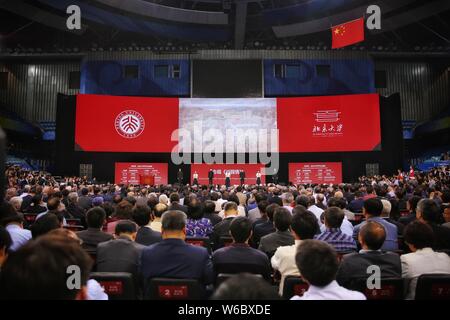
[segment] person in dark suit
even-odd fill
[[[141,268],[143,276],[146,282],[152,278],[158,277],[188,279],[195,279],[199,281],[204,285],[211,284],[213,279],[211,259],[206,248],[190,245],[185,242],[186,234],[186,224],[187,218],[186,214],[180,211],[167,211],[162,216],[162,236],[163,240],[144,249],[142,256]]]
[[[399,218],[399,222],[403,224],[405,226],[412,222],[416,220],[416,210],[418,202],[422,199],[421,197],[417,196],[413,196],[407,200],[406,207],[409,212],[409,214],[401,217]]]
[[[273,218],[275,210],[280,207],[278,204],[271,204],[266,207],[266,214],[264,215],[254,223],[253,231],[252,244],[254,248],[258,248],[261,238],[267,235],[276,231],[273,222]]]
[[[347,209],[354,213],[361,213],[364,205],[364,198],[362,192],[358,191],[356,192],[355,193],[355,199],[350,202]]]
[[[428,199],[421,199],[417,205],[416,212],[417,221],[418,220],[427,224],[432,228],[434,234],[435,240],[433,250],[450,249],[450,228],[445,227],[438,224],[441,218],[441,213],[439,207],[434,200]]]
[[[25,212],[25,211],[31,203],[34,195],[36,194],[36,187],[32,187],[26,186],[25,185],[24,190],[22,197],[22,202],[20,210],[20,212]]]
[[[214,173],[214,172],[211,168],[210,171],[209,170],[208,175],[209,185],[213,185]]]
[[[215,276],[221,273],[252,273],[262,275],[265,279],[270,280],[271,270],[268,256],[260,251],[250,247],[248,243],[252,233],[252,223],[245,217],[235,217],[230,224],[230,233],[233,239],[233,243],[229,246],[219,249],[214,252],[212,257]]]
[[[183,173],[181,169],[182,168],[180,168],[177,173],[177,180],[179,184],[183,184]]]
[[[66,210],[70,218],[72,218],[79,219],[82,225],[86,225],[86,215],[84,209],[82,208],[78,205],[78,194],[75,192],[70,192],[68,196],[68,205],[66,208]]]
[[[82,209],[86,211],[90,209],[92,206],[92,198],[88,196],[89,191],[88,188],[83,188],[81,191],[81,195],[78,199],[78,206],[82,208]]]
[[[33,196],[31,203],[24,212],[27,213],[39,214],[47,211],[47,209],[42,199],[43,199],[43,197],[42,193],[40,193]]]
[[[171,193],[169,197],[170,201],[170,205],[168,210],[178,210],[183,212],[187,214],[188,210],[189,209],[185,206],[180,204],[180,197],[178,193],[174,192],[172,193]]]
[[[243,185],[244,185],[245,181],[245,174],[244,170],[240,170],[239,174],[240,180],[240,184]]]
[[[342,286],[352,289],[353,281],[362,279],[366,279],[371,275],[368,271],[368,267],[374,265],[380,267],[381,274],[381,278],[401,278],[401,262],[398,254],[390,252],[384,252],[380,250],[386,238],[386,232],[384,226],[377,222],[373,221],[369,221],[361,228],[358,236],[358,240],[362,248],[358,253],[351,253],[344,256],[339,268],[337,275],[337,282]]]
[[[230,237],[229,230],[231,222],[238,214],[238,208],[236,203],[231,201],[225,203],[224,210],[224,219],[218,223],[214,226],[212,236],[211,234],[211,239],[214,250],[221,248],[224,245],[221,240],[221,237]]]
[[[142,245],[147,246],[162,241],[161,233],[153,230],[150,226],[151,219],[151,209],[146,205],[144,206],[136,206],[133,210],[132,214],[133,220],[138,224],[139,228],[137,232],[135,242]]]
[[[132,220],[120,220],[115,227],[115,237],[116,239],[105,242],[99,243],[97,247],[97,272],[127,272],[132,274],[135,282],[136,293],[140,293],[142,286],[142,277],[140,271],[140,267],[142,251],[146,247],[134,242],[138,228]]]
[[[216,204],[212,201],[210,200],[206,200],[203,206],[204,219],[205,218],[206,218],[210,220],[213,226],[214,226],[220,222],[222,221],[222,219],[215,211]]]
[[[271,257],[279,246],[289,246],[294,244],[295,240],[291,233],[289,229],[291,224],[292,218],[292,214],[285,208],[280,207],[275,210],[273,219],[276,231],[267,235],[263,236],[260,241],[258,249],[265,253]]]
[[[99,207],[96,207],[89,210],[86,214],[86,218],[88,229],[83,231],[77,232],[77,236],[83,241],[82,246],[88,253],[96,253],[97,249],[97,245],[102,242],[108,241],[113,239],[112,235],[101,231],[106,218],[106,214],[103,208]]]

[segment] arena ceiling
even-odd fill
[[[0,47],[3,52],[11,53],[70,52],[116,50],[153,50],[163,48],[170,51],[188,51],[199,48],[206,49],[289,49],[328,50],[330,46],[330,27],[365,15],[367,5],[378,4],[382,11],[382,29],[378,31],[366,31],[366,41],[350,48],[354,50],[385,51],[450,52],[450,0],[371,0],[154,0],[0,0]],[[70,31],[66,28],[67,6],[76,4],[82,9],[82,30]]]

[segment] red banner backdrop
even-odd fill
[[[337,184],[342,183],[342,162],[321,162],[319,163],[289,163],[289,181],[295,184]]]
[[[77,95],[77,101],[75,142],[77,150],[86,151],[109,152],[171,152],[177,141],[171,141],[172,132],[178,128],[179,120],[179,98],[150,98],[92,95]]]
[[[145,177],[154,176],[154,184],[158,185],[161,184],[168,184],[168,163],[121,163],[117,162],[119,163],[115,163],[115,184],[140,184],[141,177]]]
[[[379,94],[364,94],[360,95],[352,95],[296,98],[277,98],[277,121],[279,132],[279,152],[325,152],[348,151],[366,151],[379,150],[381,141],[379,103]]]
[[[193,180],[193,175],[196,171],[200,179],[198,179],[199,184],[206,185],[209,183],[208,177],[208,173],[211,168],[215,172],[214,177],[213,184],[225,184],[225,172],[229,170],[231,174],[231,185],[236,185],[240,184],[240,179],[239,174],[240,170],[244,170],[245,174],[245,184],[256,184],[256,174],[259,170],[261,174],[261,183],[264,184],[265,182],[265,177],[262,170],[264,166],[263,164],[211,164],[213,165],[205,164],[192,164],[191,167],[191,184]]]

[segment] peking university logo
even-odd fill
[[[145,122],[144,118],[140,113],[133,110],[127,110],[122,112],[116,117],[115,122],[115,127],[118,134],[125,138],[132,139],[138,137],[144,130],[145,126]]]

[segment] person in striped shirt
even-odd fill
[[[350,236],[342,232],[340,228],[345,216],[343,210],[337,207],[329,207],[324,213],[324,223],[326,228],[325,231],[315,236],[315,239],[326,242],[335,248],[338,253],[342,253],[351,251],[355,251],[357,248],[356,243],[352,236]]]

